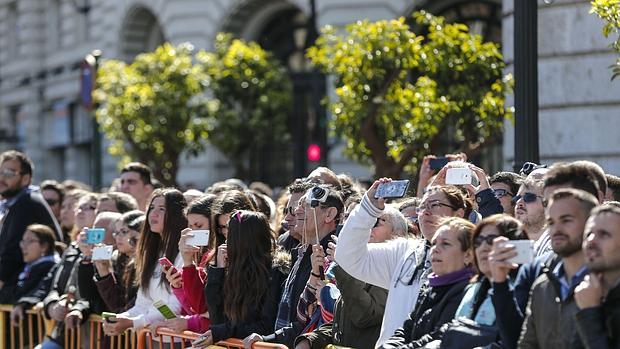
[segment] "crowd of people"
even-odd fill
[[[320,166],[304,178],[295,179],[279,194],[258,181],[249,185],[235,178],[216,183],[202,191],[160,187],[145,164],[135,162],[125,165],[110,188],[96,193],[80,182],[47,180],[33,186],[34,165],[24,153],[8,150],[0,155],[0,304],[12,304],[11,325],[22,326],[26,310],[42,303],[45,317],[56,321],[52,332],[39,347],[49,349],[66,347],[65,328],[80,329],[92,314],[105,314],[103,344],[109,346],[111,336],[122,335],[129,329],[166,327],[176,332],[191,331],[201,335],[190,345],[199,349],[229,338],[241,338],[248,349],[256,341],[274,342],[298,349],[323,348],[329,345],[360,348],[620,348],[620,178],[604,172],[598,164],[588,161],[539,165],[527,162],[519,173],[500,172],[490,176],[461,154],[447,155],[447,165],[434,169],[430,164],[437,158],[431,154],[422,161],[416,191],[399,198],[382,198],[379,189],[393,181],[382,177],[366,187],[351,177]],[[476,180],[456,186],[446,176],[454,169],[468,169]],[[166,348],[180,347],[184,343],[157,338]],[[197,236],[208,229],[208,241],[198,243]],[[100,255],[109,245],[114,251],[103,259]],[[103,232],[100,241],[90,241],[95,232]]]

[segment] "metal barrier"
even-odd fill
[[[20,321],[18,326],[14,326],[11,322],[10,315],[13,309],[13,305],[0,305],[0,331],[6,335],[0,336],[0,349],[17,348],[32,348],[42,341],[45,335],[50,333],[53,324],[51,321],[44,318],[42,311],[42,304],[37,304],[36,306],[25,311],[25,316]]]
[[[191,348],[191,341],[198,338],[200,334],[188,331],[177,333],[167,328],[162,327],[158,328],[154,337],[149,328],[138,331],[128,330],[124,334],[116,336],[105,336],[102,326],[103,320],[99,315],[91,315],[85,324],[75,329],[66,329],[64,334],[65,348],[70,349],[88,348],[93,349],[144,349]],[[45,335],[49,335],[54,327],[55,321],[46,319],[43,314],[42,303],[26,311],[26,316],[20,321],[19,326],[13,326],[10,319],[10,314],[13,309],[13,305],[0,305],[0,334],[5,333],[5,335],[0,335],[0,349],[27,348],[32,349],[44,340]],[[216,343],[216,347],[231,349],[243,349],[243,343],[241,339],[230,338]],[[262,342],[254,342],[252,349],[288,349],[285,345]]]
[[[156,342],[150,330],[146,329],[139,332],[138,337],[138,345],[137,349],[151,349],[155,348],[159,349],[170,348],[190,348],[192,343],[188,342],[196,339],[201,335],[196,333],[188,331],[177,333],[167,328],[161,327],[157,329],[156,334],[161,338]],[[244,349],[243,343],[242,339],[231,338],[217,342],[213,347],[218,347],[230,349]],[[288,349],[286,345],[263,342],[255,342],[252,346],[253,349]],[[172,346],[168,343],[176,343]]]

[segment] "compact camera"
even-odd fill
[[[306,198],[307,203],[309,203],[311,207],[316,207],[321,203],[325,203],[329,194],[329,189],[323,187],[317,186],[314,187],[308,190]]]

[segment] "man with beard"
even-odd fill
[[[18,273],[23,267],[22,253],[19,245],[27,226],[36,223],[47,225],[55,232],[57,240],[61,240],[60,228],[55,220],[51,211],[40,192],[29,187],[32,179],[33,167],[31,160],[23,153],[12,150],[0,154],[0,202],[0,289],[6,284],[12,284],[17,282]]]
[[[543,267],[543,272],[533,285],[518,348],[566,348],[571,346],[575,329],[574,316],[578,309],[574,299],[574,290],[588,273],[584,261],[584,254],[581,247],[583,239],[583,231],[590,212],[598,203],[597,198],[586,192],[575,189],[559,189],[551,195],[547,213],[547,221],[552,248],[556,255],[553,261]]]
[[[535,242],[535,250],[537,256],[547,252],[549,244],[548,239],[548,234],[543,237],[545,230],[545,215],[543,203],[543,184],[542,180],[538,180],[531,178],[527,178],[522,184],[513,200],[516,204],[515,211],[515,217],[524,225],[524,229],[529,239]]]
[[[620,247],[620,208],[610,205],[604,205],[593,210],[586,226],[583,248],[590,275],[575,289],[575,299],[579,310],[575,316],[577,331],[583,347],[592,348],[618,348],[620,344],[620,255],[618,251]]]

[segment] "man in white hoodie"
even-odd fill
[[[383,244],[367,244],[373,226],[381,215],[386,203],[383,198],[374,198],[378,185],[391,181],[390,179],[380,179],[374,183],[364,196],[362,201],[350,214],[341,232],[335,255],[336,262],[350,275],[365,282],[387,289],[388,295],[380,336],[375,346],[379,347],[402,325],[414,308],[421,288],[430,272],[430,262],[427,258],[431,240],[442,217],[454,216],[467,217],[471,212],[471,204],[457,187],[449,186],[432,187],[425,193],[417,211],[421,231],[425,239],[395,239]]]

